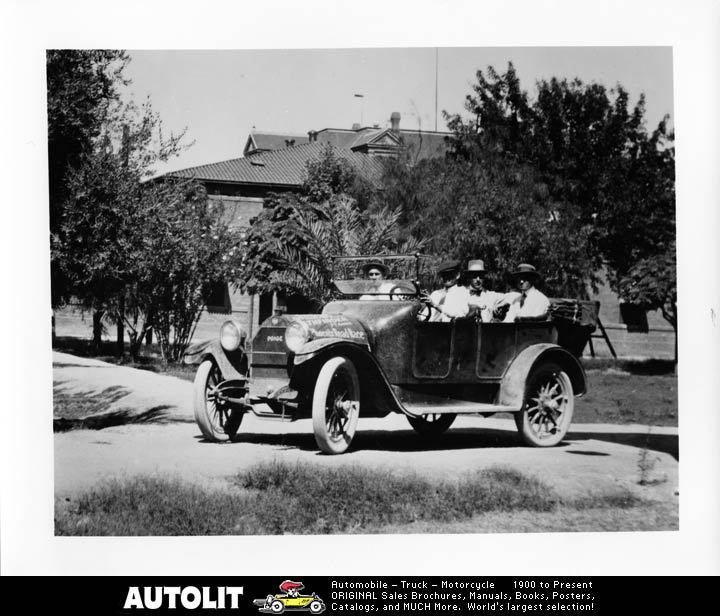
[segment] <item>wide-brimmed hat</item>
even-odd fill
[[[522,263],[518,265],[516,270],[511,273],[511,277],[514,281],[519,277],[525,277],[533,281],[538,281],[541,277],[534,266],[526,263]]]
[[[382,262],[378,261],[371,261],[366,263],[362,266],[362,270],[366,277],[371,269],[377,269],[381,272],[383,276],[386,276],[388,271],[386,266]]]
[[[478,259],[476,260],[469,260],[465,271],[469,274],[480,274],[484,275],[487,273],[484,267],[484,261]]]
[[[442,274],[446,272],[459,272],[460,268],[460,262],[456,260],[449,260],[440,263],[435,271],[438,275]]]

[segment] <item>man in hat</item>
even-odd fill
[[[547,318],[550,307],[550,303],[547,297],[536,288],[540,276],[535,267],[529,264],[521,263],[511,275],[514,286],[518,289],[519,293],[511,303],[504,321],[509,322],[521,320],[541,320]]]
[[[469,260],[465,273],[466,283],[469,293],[468,303],[470,308],[470,314],[474,314],[478,316],[482,322],[489,322],[493,321],[494,313],[497,305],[503,302],[506,297],[504,294],[485,289],[485,279],[486,271],[482,260]]]
[[[435,291],[429,295],[425,293],[422,298],[433,310],[430,320],[435,321],[448,322],[455,318],[467,316],[469,312],[469,291],[465,286],[458,284],[460,279],[460,262],[455,260],[442,262],[435,271],[442,282],[443,288]]]

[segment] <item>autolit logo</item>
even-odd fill
[[[267,339],[268,342],[282,342],[283,338],[282,336],[268,336]]]
[[[257,606],[259,612],[263,613],[280,614],[287,611],[305,611],[315,614],[319,614],[325,611],[326,607],[324,602],[316,593],[306,594],[300,594],[304,587],[303,583],[287,579],[279,584],[280,593],[274,594],[269,594],[263,599],[256,599],[252,602]]]

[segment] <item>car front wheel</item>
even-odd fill
[[[242,411],[229,405],[224,405],[219,402],[215,394],[215,389],[222,380],[222,376],[216,364],[210,360],[204,360],[198,368],[194,383],[194,413],[195,419],[204,437],[209,440],[219,442],[231,439],[237,434],[242,418]]]
[[[319,601],[315,600],[310,603],[309,608],[310,612],[314,614],[318,614],[324,611],[324,604]]]
[[[519,433],[525,444],[536,447],[547,447],[557,445],[565,436],[571,423],[574,409],[574,397],[572,384],[568,375],[557,364],[547,363],[532,372],[526,384],[524,404],[521,412],[515,414],[515,422]]]
[[[357,372],[352,362],[346,357],[338,356],[330,359],[324,364],[319,373],[314,390],[312,410],[312,420],[315,439],[322,452],[329,454],[339,454],[345,452],[349,446],[356,430],[360,408],[360,392]]]

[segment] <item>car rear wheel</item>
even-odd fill
[[[312,412],[313,427],[315,439],[322,452],[329,454],[339,454],[345,452],[349,446],[356,430],[360,407],[360,392],[357,372],[351,361],[347,357],[337,356],[327,361],[320,370],[314,390]]]
[[[424,437],[431,437],[438,436],[445,432],[452,424],[456,418],[456,414],[428,414],[417,417],[408,417],[409,423],[417,433]]]
[[[279,614],[283,612],[285,608],[284,604],[280,601],[276,600],[271,603],[270,608],[272,612],[272,613]]]
[[[204,437],[209,440],[219,442],[231,439],[237,434],[242,418],[243,412],[237,408],[219,403],[214,392],[217,386],[222,380],[222,376],[216,364],[210,360],[204,360],[198,368],[194,383],[194,413],[195,419]]]
[[[557,445],[565,436],[571,423],[574,409],[574,393],[569,376],[556,364],[548,363],[542,365],[531,373],[526,385],[523,410],[515,414],[515,421],[519,433],[526,444],[535,447],[547,447]]]

